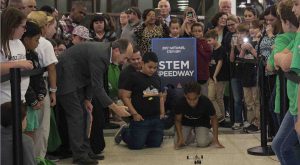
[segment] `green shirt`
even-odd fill
[[[289,101],[289,110],[292,115],[297,115],[298,111],[297,107],[298,101],[298,86],[300,85],[290,81],[287,81],[287,90]],[[297,34],[295,38],[294,45],[292,51],[293,55],[290,69],[295,72],[299,75],[300,75],[300,32],[297,32]]]
[[[289,32],[288,32],[276,36],[274,46],[274,48],[269,58],[268,59],[268,63],[273,69],[274,67],[274,55],[277,53],[281,52],[286,48],[290,50],[291,50],[293,46],[293,42],[295,37],[295,33]],[[279,78],[280,77],[276,76],[276,90],[275,103],[275,107],[274,112],[276,113],[280,113],[280,85]]]
[[[110,64],[108,70],[108,82],[109,92],[109,96],[113,99],[117,97],[118,97],[118,83],[120,74],[120,70],[118,65],[112,64]]]

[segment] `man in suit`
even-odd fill
[[[89,133],[90,122],[88,122],[88,117],[93,108],[91,101],[94,98],[100,101],[103,107],[108,107],[120,116],[129,116],[130,114],[126,111],[126,107],[116,105],[105,92],[103,81],[104,74],[106,73],[112,57],[116,57],[119,64],[124,63],[127,56],[132,54],[133,50],[131,43],[125,39],[120,39],[115,41],[111,44],[107,43],[91,42],[86,42],[81,44],[75,45],[63,53],[57,66],[57,85],[58,83],[57,97],[59,102],[65,110],[69,134],[69,139],[71,148],[73,155],[73,163],[78,164],[97,164],[97,159],[101,159],[92,152],[88,139]]]
[[[171,10],[170,4],[168,0],[160,0],[157,7],[158,8],[160,9],[160,14],[162,18],[164,23],[165,23],[168,27],[171,20],[170,12]]]

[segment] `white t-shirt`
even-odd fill
[[[49,41],[43,37],[40,37],[39,42],[39,44],[37,48],[36,49],[37,54],[38,52],[39,62],[41,66],[41,67],[45,67],[49,66],[49,65],[54,63],[55,65],[58,61],[57,58],[56,58],[53,46],[50,41]],[[43,75],[46,76],[47,76],[47,73]]]
[[[9,45],[12,57],[10,61],[17,61],[26,60],[26,50],[24,46],[20,40],[16,39],[17,40],[11,40],[9,41]],[[1,83],[1,97],[0,99],[2,104],[6,102],[10,102],[11,100],[11,88],[10,81],[6,81],[6,82]],[[22,77],[21,80],[21,100],[25,100],[25,94],[28,88],[29,84],[29,77]],[[0,60],[1,62],[5,62],[9,61],[4,55],[0,53]]]

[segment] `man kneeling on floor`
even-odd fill
[[[125,105],[128,106],[130,112],[133,118],[128,125],[123,125],[117,133],[115,137],[115,141],[118,145],[122,140],[127,144],[129,149],[141,149],[145,147],[160,147],[163,140],[163,124],[161,120],[165,114],[164,107],[164,101],[162,93],[160,91],[160,80],[156,72],[158,63],[158,59],[155,53],[149,52],[150,53],[145,53],[142,59],[142,70],[138,72],[133,72],[128,78],[125,83],[124,88],[124,92],[122,96],[122,99]]]
[[[196,142],[198,147],[206,147],[212,144],[219,148],[224,148],[224,146],[219,142],[218,137],[218,124],[217,117],[215,112],[214,107],[210,100],[205,96],[201,95],[201,86],[196,82],[190,82],[184,85],[184,97],[180,98],[177,103],[175,107],[175,124],[176,128],[175,141],[175,148],[178,149],[182,147]],[[212,135],[210,129],[212,125]]]

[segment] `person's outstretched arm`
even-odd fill
[[[185,142],[183,137],[182,128],[182,123],[181,125],[182,119],[182,114],[176,114],[175,117],[175,124],[177,136],[178,138],[177,137],[177,142],[175,142],[175,149],[178,149],[184,146],[185,146]]]
[[[218,116],[214,115],[212,116],[211,117],[211,121],[213,132],[213,144],[218,148],[224,148],[224,146],[219,142],[218,137],[218,122],[217,117]]]

